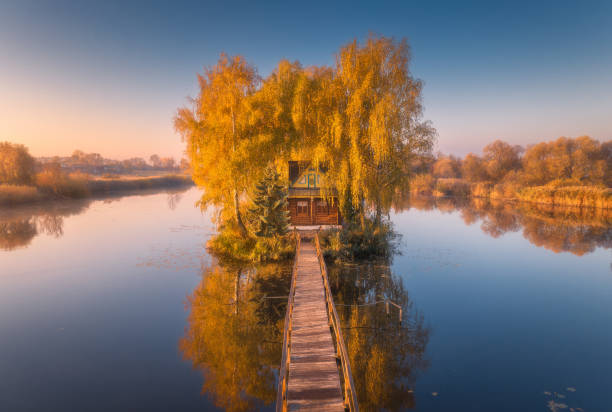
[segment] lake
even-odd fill
[[[272,410],[281,348],[284,313],[291,265],[238,266],[215,259],[206,252],[205,243],[214,231],[211,215],[196,208],[197,188],[182,192],[137,194],[129,196],[0,209],[0,411],[212,410]],[[501,203],[416,199],[397,207],[390,216],[400,237],[399,251],[392,261],[353,265],[330,264],[330,278],[348,346],[362,410],[485,411],[612,410],[609,391],[612,386],[612,215],[599,211],[560,209]],[[385,298],[402,307],[402,318],[392,303],[387,314]]]

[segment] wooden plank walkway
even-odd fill
[[[298,256],[295,286],[294,305],[292,316],[289,364],[289,375],[287,389],[287,405],[289,410],[344,411],[343,398],[335,351],[331,333],[325,299],[325,291],[322,278],[321,269],[313,241],[303,240],[300,245]]]

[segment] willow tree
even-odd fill
[[[250,171],[260,179],[270,165],[283,176],[288,176],[288,160],[295,159],[292,149],[298,139],[298,134],[292,116],[292,110],[298,83],[304,71],[300,63],[281,60],[277,66],[263,82],[260,88],[250,99],[251,117],[251,123],[254,133],[252,144],[256,145],[250,152],[254,154],[259,165],[265,165],[265,167]]]
[[[255,133],[252,124],[252,111],[250,99],[257,90],[260,82],[256,69],[239,56],[232,57],[222,54],[216,65],[205,69],[204,74],[198,76],[200,92],[193,102],[193,107],[179,109],[175,119],[175,127],[187,143],[187,152],[191,160],[193,180],[205,190],[201,200],[202,207],[211,204],[223,207],[223,211],[233,210],[233,215],[240,231],[246,235],[246,229],[241,215],[239,201],[242,194],[252,184],[253,176],[250,169],[258,158],[252,150],[254,146],[251,141]]]
[[[408,187],[410,174],[410,163],[414,155],[429,152],[432,146],[435,132],[429,124],[421,120],[422,112],[421,97],[422,83],[411,76],[409,69],[409,49],[406,40],[398,42],[390,38],[370,36],[364,44],[359,44],[356,40],[342,47],[337,56],[335,69],[320,68],[307,73],[301,89],[295,95],[294,120],[304,142],[313,142],[310,152],[316,163],[324,162],[328,167],[329,181],[334,183],[339,192],[341,202],[344,198],[360,211],[361,221],[363,226],[366,209],[374,207],[377,217],[390,208],[394,196]]]

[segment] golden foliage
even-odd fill
[[[35,162],[25,146],[17,144],[13,144],[8,142],[0,142],[0,184],[30,184],[33,178]]]
[[[185,359],[190,360],[195,368],[201,370],[204,376],[202,393],[208,394],[219,408],[230,411],[256,410],[261,403],[270,404],[276,397],[275,370],[280,361],[284,309],[275,308],[278,302],[263,299],[266,293],[271,293],[275,296],[287,294],[289,282],[285,272],[278,264],[251,268],[214,267],[205,270],[200,284],[188,298],[189,317],[187,330],[179,345]]]
[[[375,207],[378,212],[388,209],[397,191],[406,191],[410,170],[409,165],[412,155],[430,152],[435,131],[428,123],[421,121],[421,82],[413,78],[409,71],[409,52],[406,40],[399,42],[389,38],[370,36],[363,45],[354,41],[342,47],[337,56],[335,67],[312,67],[305,69],[297,62],[281,61],[271,75],[261,83],[255,69],[239,57],[221,56],[216,66],[206,69],[204,76],[199,76],[200,92],[192,109],[179,109],[174,125],[187,142],[195,182],[204,188],[203,204],[215,204],[234,211],[233,216],[241,223],[238,201],[261,175],[266,166],[272,163],[283,172],[289,159],[312,160],[316,166],[325,165],[329,178],[340,195],[363,213],[365,207]],[[329,193],[331,182],[323,191]]]

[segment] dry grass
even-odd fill
[[[190,176],[182,175],[166,175],[164,176],[142,177],[124,176],[114,179],[102,179],[90,180],[88,183],[88,189],[93,194],[130,190],[139,190],[161,188],[179,187],[186,186],[193,184]]]
[[[88,181],[88,176],[81,173],[75,173],[68,175],[52,170],[46,170],[36,174],[36,185],[41,191],[58,197],[81,198],[88,196],[89,192],[87,183]]]
[[[556,180],[544,186],[524,187],[518,178],[509,178],[499,183],[483,182],[470,183],[463,179],[449,178],[434,178],[429,175],[418,175],[413,178],[411,192],[415,194],[433,195],[437,197],[449,196],[507,200],[515,200],[552,205],[612,209],[612,189],[601,186],[594,186],[580,185],[574,180]]]
[[[0,205],[10,205],[34,202],[38,201],[44,198],[44,195],[38,191],[36,187],[23,185],[18,185],[0,184]]]
[[[593,207],[605,209],[612,209],[612,188],[584,186],[572,186],[558,187],[548,186],[538,186],[525,188],[519,191],[518,196],[519,200],[552,205],[561,205],[581,207]]]
[[[171,175],[147,177],[121,176],[114,179],[91,179],[88,175],[80,173],[73,173],[68,175],[51,171],[44,171],[36,174],[36,186],[0,184],[0,205],[14,205],[63,198],[82,198],[94,195],[123,191],[137,191],[141,190],[185,187],[193,184],[190,176],[182,175]]]

